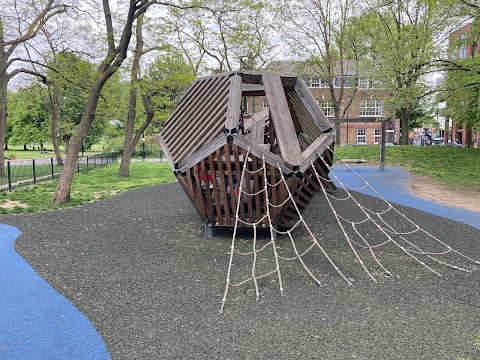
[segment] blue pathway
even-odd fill
[[[465,223],[480,230],[480,212],[472,211],[437,203],[420,197],[414,194],[411,190],[410,184],[412,180],[412,176],[401,167],[386,167],[384,171],[379,171],[379,167],[367,166],[349,166],[362,177],[383,197],[390,202],[406,206],[449,219]],[[360,178],[351,171],[348,170],[343,172],[335,171],[335,174],[343,184],[353,188],[361,188],[364,184]],[[378,197],[370,188],[360,191],[362,193]],[[341,166],[334,167],[340,169],[345,168]]]
[[[37,360],[72,359],[83,359],[88,360],[111,359],[107,349],[100,335],[80,311],[69,301],[55,290],[32,269],[15,251],[13,245],[20,232],[16,227],[0,224],[0,359],[19,360],[33,359]]]

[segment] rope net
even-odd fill
[[[221,303],[220,314],[224,309],[229,289],[252,282],[257,301],[260,297],[259,282],[273,276],[272,281],[278,282],[279,289],[282,296],[284,291],[280,264],[284,262],[298,261],[306,273],[317,285],[322,286],[320,279],[328,269],[318,269],[322,261],[327,263],[348,285],[352,285],[353,279],[347,276],[337,265],[332,254],[326,253],[328,236],[322,236],[321,243],[312,231],[302,215],[279,165],[281,179],[275,183],[268,182],[265,156],[260,168],[253,171],[248,169],[249,148],[246,155],[239,187],[239,195],[237,201],[235,225],[232,238],[225,290]],[[353,256],[353,261],[359,264],[368,277],[375,283],[379,277],[390,277],[393,273],[382,262],[381,258],[391,255],[392,247],[418,265],[438,276],[442,276],[436,266],[443,266],[465,272],[471,272],[480,262],[459,252],[417,224],[396,208],[383,197],[362,177],[329,148],[327,148],[340,163],[340,166],[330,166],[321,153],[317,154],[332,178],[321,177],[312,161],[311,166],[319,184],[324,198],[334,217]],[[257,196],[260,191],[264,198],[265,216],[255,222],[242,221],[239,217],[239,210],[244,196]],[[290,201],[299,217],[296,222],[281,230],[274,227],[269,210],[283,206]],[[244,177],[261,174],[264,180],[264,188],[254,193],[244,188]],[[274,205],[269,197],[273,188],[284,187],[288,194],[287,199],[280,204]],[[361,184],[356,188],[346,186],[336,174],[350,171]],[[239,223],[254,230],[251,242],[237,236]],[[268,240],[258,236],[259,225],[266,219],[268,220],[270,236]],[[365,190],[373,192],[377,198],[373,201],[357,192]],[[280,244],[276,239],[278,234],[287,236],[288,242]],[[240,280],[232,281],[234,271],[244,273]],[[336,183],[337,189],[334,193],[327,188],[328,183]],[[240,265],[243,261],[243,272]]]

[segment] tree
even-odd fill
[[[125,177],[129,176],[130,163],[135,148],[138,142],[154,119],[157,110],[159,110],[159,121],[164,121],[176,104],[181,94],[190,82],[194,80],[194,75],[189,66],[184,60],[182,54],[175,52],[166,51],[164,55],[157,56],[155,60],[148,68],[146,76],[142,79],[140,75],[140,64],[141,56],[144,54],[142,33],[143,29],[143,15],[137,19],[136,34],[136,44],[131,71],[130,94],[129,99],[128,116],[125,128],[125,139],[121,163],[118,175],[120,177]],[[137,118],[138,94],[140,96],[144,111],[141,115],[142,119],[137,126],[136,131],[135,128]]]
[[[9,123],[12,127],[9,142],[13,145],[35,143],[40,144],[46,142],[49,138],[50,116],[41,95],[42,89],[34,85],[27,88],[24,88],[13,94],[9,100]]]
[[[154,4],[161,4],[171,6],[176,6],[176,5],[153,0],[129,0],[123,20],[120,33],[118,37],[114,27],[114,17],[111,10],[109,0],[102,0],[102,6],[105,25],[105,31],[107,46],[106,53],[99,65],[96,71],[84,112],[74,134],[71,139],[65,162],[59,180],[58,185],[52,199],[52,203],[56,204],[68,202],[70,199],[70,190],[76,168],[77,155],[80,150],[86,135],[94,119],[101,92],[107,81],[119,68],[127,57],[128,47],[131,39],[133,27],[136,20],[139,16],[146,12],[148,8]]]
[[[6,133],[8,88],[9,81],[18,74],[24,73],[37,74],[29,68],[14,66],[24,59],[17,53],[21,46],[36,37],[42,27],[53,17],[66,11],[66,6],[58,1],[52,0],[48,0],[41,2],[30,0],[26,0],[22,3],[16,1],[8,2],[2,6],[2,14],[0,14],[0,177],[4,177],[4,153]]]
[[[472,129],[480,127],[480,58],[478,57],[457,60],[458,67],[453,68],[450,63],[450,69],[447,73],[445,81],[443,85],[443,90],[440,95],[446,102],[445,115],[451,118],[458,124],[466,127],[466,146],[471,146],[472,140]]]
[[[343,118],[352,101],[356,88],[356,77],[351,78],[346,75],[353,72],[357,74],[357,57],[353,34],[349,18],[355,16],[363,3],[356,0],[331,0],[327,1],[309,0],[301,0],[293,2],[286,0],[277,0],[277,28],[281,29],[282,37],[294,54],[306,60],[300,62],[297,71],[302,75],[306,73],[318,75],[328,86],[330,96],[336,118]],[[346,86],[353,88],[348,101],[340,114],[341,106],[344,100]]]
[[[270,20],[269,8],[265,1],[237,0],[228,1],[203,0],[200,7],[194,8],[187,12],[181,12],[176,9],[171,9],[169,16],[165,18],[164,31],[174,33],[168,44],[185,55],[193,71],[197,74],[203,70],[220,72],[237,70],[241,68],[252,70],[262,69],[274,55],[274,48],[272,36],[272,26]]]
[[[363,45],[363,56],[366,64],[375,70],[373,74],[378,81],[385,85],[387,91],[392,94],[391,100],[400,113],[402,144],[408,144],[409,121],[412,110],[418,106],[420,100],[429,93],[429,88],[426,82],[426,76],[433,71],[437,71],[434,65],[444,49],[444,43],[451,26],[457,26],[457,13],[455,5],[446,5],[440,2],[417,0],[396,0],[388,2],[375,1],[370,8],[355,21],[355,27]]]

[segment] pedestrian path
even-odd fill
[[[410,185],[412,181],[412,176],[401,167],[386,167],[384,171],[379,171],[379,167],[367,166],[350,166],[353,170],[366,180],[380,195],[390,202],[406,206],[449,219],[465,223],[480,230],[480,212],[463,209],[438,203],[419,197],[412,192]],[[346,171],[342,172],[335,172],[341,182],[353,188],[358,188],[363,185],[362,180],[351,171]],[[360,192],[368,195],[377,196],[371,189],[368,188]]]
[[[14,241],[20,235],[20,231],[12,226],[0,224],[0,359],[19,360],[89,359],[111,359],[108,351],[100,335],[92,325],[75,306],[55,290],[32,269],[14,250]]]

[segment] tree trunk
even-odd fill
[[[470,121],[467,121],[464,126],[465,126],[466,132],[465,142],[464,146],[467,147],[472,147],[472,127],[470,123]]]
[[[402,106],[401,111],[401,120],[400,118],[401,124],[401,132],[402,140],[401,144],[404,145],[408,145],[409,124],[409,118],[410,112],[408,108]]]
[[[52,141],[54,149],[55,157],[56,157],[57,165],[63,166],[63,160],[60,151],[58,136],[58,123],[60,108],[60,96],[59,91],[57,86],[55,86],[54,91],[54,99],[51,98],[52,112],[52,123],[51,127]]]
[[[85,111],[79,124],[73,136],[70,138],[66,157],[62,171],[61,171],[57,187],[51,202],[54,204],[58,204],[65,203],[70,201],[70,191],[76,167],[78,154],[81,149],[82,144],[94,118],[94,114],[96,109],[102,88],[107,79],[102,77],[98,79],[90,94]]]
[[[143,15],[138,17],[136,31],[136,43],[133,61],[131,70],[130,91],[129,103],[127,121],[125,132],[125,138],[122,157],[118,175],[118,177],[128,177],[132,155],[139,136],[133,136],[135,120],[136,116],[137,96],[139,77],[140,59],[143,52],[143,41],[142,37]]]
[[[63,136],[64,146],[64,153],[67,154],[69,149],[70,137],[70,135],[65,135]]]

